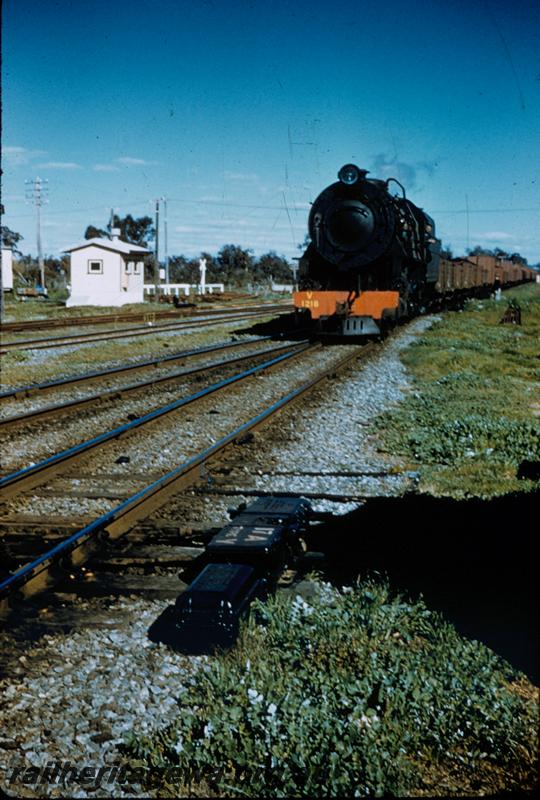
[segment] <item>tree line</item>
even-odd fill
[[[248,286],[267,286],[272,283],[289,284],[293,282],[293,272],[287,259],[272,251],[256,257],[252,250],[233,244],[224,244],[216,255],[201,251],[200,258],[206,258],[206,281],[210,283],[223,283],[232,288],[244,288]],[[88,225],[84,234],[85,238],[108,238],[112,228],[120,229],[120,240],[146,247],[155,241],[155,226],[150,216],[135,218],[128,213],[125,217],[114,216],[106,228],[99,228],[92,224]],[[1,225],[1,244],[13,250],[15,257],[15,277],[32,285],[39,283],[39,266],[36,258],[22,253],[20,243],[23,239],[22,235]],[[199,257],[187,257],[183,255],[173,255],[168,258],[169,283],[182,283],[197,284],[200,280]],[[53,289],[62,289],[69,281],[69,255],[64,255],[59,258],[50,256],[44,258],[46,285]],[[467,250],[467,255],[487,254],[525,264],[528,260],[517,253],[509,253],[499,248],[489,249],[478,245]],[[153,260],[149,258],[145,267],[145,282],[154,283],[155,271]],[[447,258],[453,258],[452,249],[443,245],[440,253]],[[303,249],[308,243],[307,239],[299,249]],[[540,270],[540,263],[534,267]]]
[[[249,285],[269,285],[273,283],[290,284],[293,280],[293,273],[286,259],[271,251],[259,257],[255,257],[252,251],[233,244],[225,244],[219,251],[216,256],[206,252],[202,252],[200,257],[206,259],[206,281],[210,283],[223,283],[232,288],[240,288]],[[171,283],[198,283],[200,279],[199,258],[190,258],[180,255],[169,257],[169,279]]]
[[[259,257],[255,257],[252,250],[232,244],[224,244],[216,256],[206,252],[201,252],[200,257],[190,258],[183,255],[175,255],[168,258],[169,283],[183,283],[198,284],[200,277],[199,258],[206,258],[206,281],[210,283],[223,283],[231,287],[239,288],[248,285],[268,285],[272,283],[292,283],[293,274],[289,264],[285,258],[271,251]],[[155,240],[155,228],[152,218],[148,216],[134,218],[129,214],[122,218],[114,214],[106,230],[89,224],[85,232],[85,239],[108,237],[113,228],[120,230],[120,240],[146,247]],[[152,264],[146,264],[145,281],[152,282],[155,276]]]
[[[291,284],[294,278],[292,270],[287,259],[273,251],[257,256],[250,250],[234,244],[224,244],[216,255],[203,251],[198,258],[181,255],[173,255],[168,258],[169,282],[196,284],[200,281],[199,258],[206,258],[206,282],[211,283],[223,283],[232,288],[258,287],[269,286],[272,282],[280,284]],[[155,229],[152,219],[148,216],[136,218],[129,214],[124,217],[114,215],[111,223],[102,229],[92,224],[87,226],[84,235],[85,239],[100,238],[109,238],[112,228],[120,229],[120,240],[149,248],[155,239]],[[37,258],[22,253],[19,244],[24,237],[3,225],[1,229],[2,245],[12,249],[15,256],[15,276],[33,285],[39,282],[39,268]],[[44,258],[46,284],[50,288],[61,288],[69,282],[69,256],[65,255],[59,258],[50,256]],[[155,267],[153,259],[149,257],[145,266],[145,282],[153,283],[155,279]]]
[[[478,245],[474,247],[467,249],[466,256],[487,255],[502,259],[508,260],[526,265],[528,265],[527,259],[516,252],[512,253],[506,251],[498,247],[491,249]],[[442,245],[441,250],[441,256],[448,259],[451,259],[455,257],[450,247]],[[540,263],[535,266],[540,269]]]

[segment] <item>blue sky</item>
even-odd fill
[[[3,0],[3,223],[23,234],[22,251],[36,254],[35,209],[25,201],[25,179],[48,179],[48,202],[42,213],[43,251],[52,255],[82,240],[87,224],[105,226],[112,206],[118,214],[153,215],[156,197],[168,197],[168,254],[197,255],[234,242],[259,254],[272,249],[288,257],[299,256],[298,245],[304,240],[309,204],[348,161],[370,170],[372,177],[398,177],[411,199],[435,217],[440,237],[458,254],[477,244],[520,252],[534,264],[540,259],[540,5],[534,0],[455,0],[366,2],[347,0],[115,0]]]

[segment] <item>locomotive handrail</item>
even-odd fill
[[[406,192],[404,186],[396,179],[392,177],[387,179],[385,183],[386,185],[387,191],[390,182],[394,182],[401,188],[402,192],[403,199],[406,199]]]

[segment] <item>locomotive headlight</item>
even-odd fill
[[[352,185],[358,181],[360,175],[360,171],[355,165],[351,164],[344,165],[339,171],[338,176],[339,180],[346,185]]]

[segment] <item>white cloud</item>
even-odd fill
[[[25,195],[19,194],[3,194],[4,203],[23,203],[27,201]]]
[[[36,158],[43,157],[46,153],[46,151],[34,149],[29,149],[17,146],[2,147],[2,157],[6,165],[9,167],[23,166],[28,164]]]
[[[223,203],[223,196],[219,195],[205,195],[207,196],[202,196],[197,199],[197,203],[201,203],[205,202],[210,203]]]
[[[83,167],[81,165],[74,162],[59,162],[52,161],[48,162],[42,163],[36,165],[37,167],[47,169],[80,169]]]
[[[290,236],[290,224],[286,218],[269,225],[268,220],[252,219],[213,219],[203,218],[199,221],[195,221],[190,225],[174,225],[174,232],[179,233],[195,233],[199,234],[211,231],[215,231],[221,235],[221,231],[230,231],[229,237],[234,236],[236,232],[241,230],[244,236],[248,234],[255,239],[260,235],[266,237],[269,230],[277,235],[283,233]]]
[[[139,165],[142,166],[151,165],[155,165],[159,162],[155,161],[151,161],[139,158],[131,157],[127,156],[125,157],[121,157],[116,159],[117,162],[127,166],[135,166]]]
[[[254,181],[259,180],[259,176],[254,173],[240,173],[228,171],[224,171],[223,175],[225,179],[231,180],[242,181]]]
[[[476,235],[476,238],[487,240],[492,240],[490,239],[499,240],[511,240],[516,238],[514,234],[502,231],[491,231],[482,233]]]
[[[311,210],[312,204],[308,202],[297,202],[289,200],[287,204],[289,211],[302,211]],[[285,208],[285,206],[282,207]]]
[[[66,229],[66,224],[64,220],[60,221],[56,221],[46,218],[45,218],[42,223],[43,228],[52,229],[56,229],[56,228],[64,230]]]
[[[120,168],[116,166],[107,164],[96,164],[91,168],[97,172],[116,172],[120,171]]]
[[[179,225],[174,227],[174,231],[178,233],[196,233],[200,232],[200,226]]]

